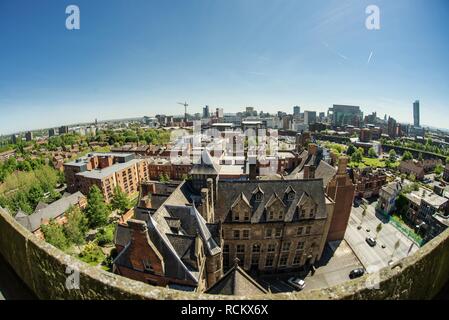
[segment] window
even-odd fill
[[[252,252],[255,253],[260,253],[261,249],[261,248],[260,244],[254,244],[252,248]]]
[[[301,241],[302,242],[298,242],[297,248],[296,251],[299,251],[304,249],[305,243]]]
[[[267,228],[265,231],[265,238],[271,238],[272,236],[272,230],[271,228]]]
[[[249,221],[250,219],[250,215],[248,211],[246,211],[244,215],[244,221]]]
[[[258,192],[255,197],[255,199],[258,203],[259,202],[262,200],[262,193],[260,192]]]
[[[285,266],[287,265],[288,255],[289,254],[282,254],[279,261],[279,266]]]
[[[267,252],[274,252],[275,250],[275,244],[271,243],[267,245],[269,246],[268,247]]]
[[[294,192],[290,192],[288,195],[288,200],[290,201],[294,200],[295,194]]]
[[[278,238],[282,236],[282,229],[280,228],[276,228],[275,233],[275,237]]]
[[[292,264],[294,265],[298,265],[300,264],[301,254],[297,253],[295,256]]]
[[[233,212],[233,221],[239,221],[239,217],[240,219],[238,212],[234,211]]]
[[[249,229],[245,229],[244,231],[243,229],[243,239],[249,239],[250,230]]]
[[[274,255],[268,255],[266,258],[265,266],[268,267],[272,267],[274,262]]]
[[[312,227],[311,226],[307,226],[306,229],[306,234],[310,234],[311,233],[311,229]]]
[[[268,220],[274,220],[274,212],[271,210],[269,210],[269,213]]]
[[[253,255],[251,259],[251,265],[255,267],[259,265],[259,255]]]
[[[236,239],[240,239],[240,230],[233,230],[233,238]]]
[[[298,227],[297,232],[297,236],[299,236],[303,234],[304,228],[302,227]]]
[[[148,272],[152,272],[154,271],[151,264],[149,260],[143,260],[142,263],[143,261],[144,270]]]
[[[241,245],[237,245],[236,250],[237,253],[244,253],[245,251],[245,245],[239,244]]]
[[[224,245],[223,250],[224,253],[229,253],[229,245],[225,244],[227,245]]]
[[[284,242],[282,245],[282,251],[289,251],[290,249],[291,243],[289,242]]]

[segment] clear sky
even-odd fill
[[[366,115],[375,110],[382,117],[386,113],[400,121],[412,122],[412,104],[415,99],[421,100],[421,124],[448,128],[449,98],[449,0],[322,0],[316,1],[282,0],[0,0],[0,133],[7,134],[15,131],[62,125],[77,122],[160,114],[183,114],[183,107],[175,103],[187,100],[190,104],[189,113],[201,112],[202,106],[223,107],[225,112],[238,112],[248,105],[265,112],[291,111],[294,105],[300,105],[302,110],[326,111],[332,104],[359,104]],[[81,30],[68,31],[65,27],[65,7],[70,4],[77,4],[81,12]],[[365,7],[375,3],[380,9],[381,30],[365,29]]]

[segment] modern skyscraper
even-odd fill
[[[419,100],[416,100],[413,104],[413,110],[414,126],[416,127],[420,127],[420,109]]]
[[[304,123],[309,125],[310,124],[316,123],[316,112],[314,111],[304,111]]]
[[[293,114],[295,117],[299,117],[300,115],[300,106],[294,106],[293,109]]]
[[[203,109],[203,118],[209,118],[210,116],[209,106],[207,104]]]

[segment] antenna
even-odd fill
[[[180,103],[182,102],[178,102],[178,104],[183,105],[185,109],[185,113],[184,120],[186,124],[187,122],[187,107],[190,106],[186,103],[188,102]]]

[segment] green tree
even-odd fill
[[[161,175],[160,173],[159,180],[161,182],[168,182],[170,181],[170,177],[164,173],[162,173]]]
[[[86,209],[86,215],[89,223],[89,227],[94,228],[101,227],[107,224],[109,217],[111,213],[109,206],[105,203],[103,195],[98,187],[95,185],[90,188],[88,196],[88,201]]]
[[[39,202],[43,197],[44,196],[44,192],[41,187],[40,185],[35,185],[31,187],[31,188],[28,192],[27,196],[30,204],[33,208],[36,207]]]
[[[375,149],[371,147],[370,149],[369,147],[368,153],[368,157],[373,158],[377,158],[377,154],[375,150],[373,150]]]
[[[355,151],[351,156],[351,161],[355,163],[359,163],[363,160],[363,156],[362,155],[359,151]]]
[[[107,226],[100,229],[99,230],[96,236],[96,239],[99,245],[102,246],[109,245],[113,243],[115,229],[116,227],[115,223]]]
[[[66,214],[67,221],[64,227],[64,232],[68,241],[71,243],[78,245],[82,245],[85,241],[86,233],[88,229],[88,221],[84,213],[80,209],[79,207],[75,206],[71,206]]]
[[[434,170],[434,172],[437,176],[438,175],[442,174],[444,170],[444,168],[441,164],[437,164]]]
[[[85,245],[82,251],[79,255],[80,260],[81,260],[89,264],[94,266],[97,265],[105,259],[105,256],[98,244],[92,241]]]
[[[396,162],[397,160],[397,155],[395,150],[393,149],[392,148],[389,152],[389,160],[392,162]]]
[[[407,151],[405,151],[402,157],[402,161],[412,160],[413,158],[413,154],[412,156],[411,152]]]
[[[42,224],[41,229],[44,235],[46,242],[47,242],[60,249],[63,250],[67,249],[70,246],[66,237],[62,226],[53,220],[48,223],[50,224],[43,225]]]
[[[353,153],[357,151],[355,147],[353,146],[355,145],[350,144],[348,147],[346,152],[348,156],[352,156]]]
[[[362,207],[363,209],[361,215],[362,213],[362,219],[361,217],[360,223],[358,227],[359,231],[362,227],[362,224],[364,219],[366,216],[367,212],[367,208],[365,204],[363,204]]]
[[[383,225],[382,227],[382,223],[379,223],[376,228],[376,239],[377,239],[380,232],[381,232]]]
[[[130,202],[127,196],[121,189],[118,185],[114,190],[114,194],[111,203],[112,207],[114,210],[118,210],[121,214],[125,213],[130,207]]]

